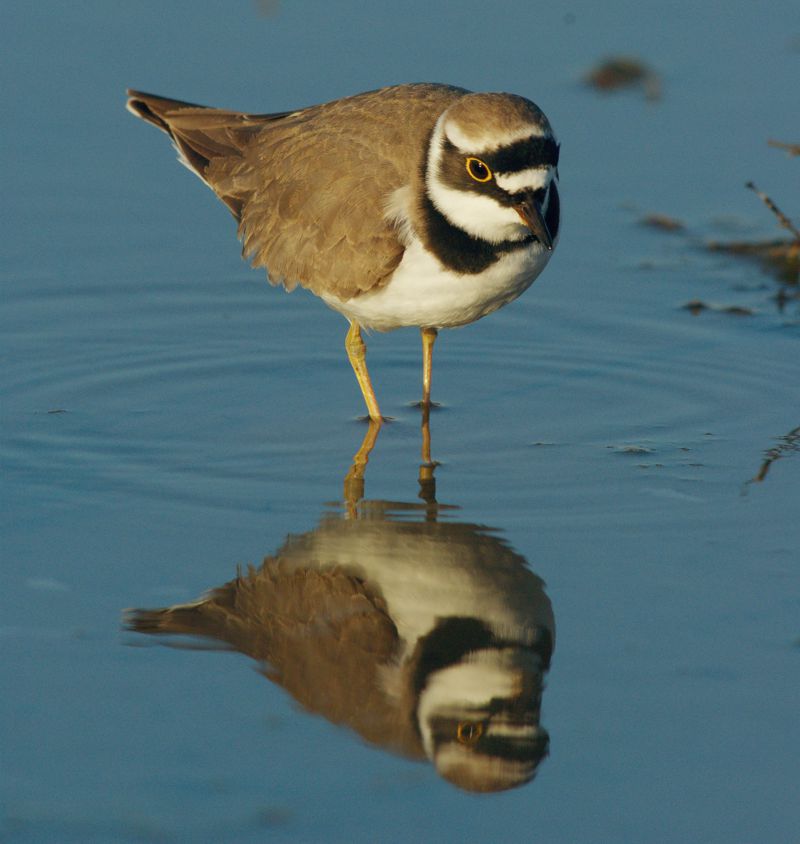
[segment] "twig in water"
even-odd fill
[[[746,187],[754,191],[767,206],[777,217],[782,227],[790,231],[798,242],[800,242],[800,232],[789,219],[780,210],[770,198],[770,197],[758,189],[752,181],[747,181]]]
[[[745,483],[747,484],[763,482],[767,475],[772,464],[789,453],[800,451],[800,427],[797,427],[784,436],[780,438],[779,444],[773,447],[765,452],[765,458],[755,476]]]

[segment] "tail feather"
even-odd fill
[[[158,128],[169,136],[178,152],[180,161],[197,175],[220,196],[238,220],[241,216],[243,198],[220,194],[206,177],[209,165],[213,159],[239,159],[252,136],[265,124],[285,116],[289,113],[255,115],[228,110],[212,108],[129,89],[128,93],[127,109],[133,114]]]
[[[127,105],[129,111],[160,129],[170,136],[183,161],[202,178],[211,159],[215,157],[236,155],[240,154],[243,145],[236,142],[236,135],[225,130],[239,122],[236,112],[222,112],[191,103],[161,97],[129,89]]]

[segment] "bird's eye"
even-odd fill
[[[456,736],[459,743],[467,745],[475,744],[483,733],[483,724],[479,722],[465,721],[458,723]]]
[[[492,171],[484,162],[477,158],[473,157],[466,158],[466,169],[471,178],[482,183],[488,182],[492,177]]]

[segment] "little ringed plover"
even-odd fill
[[[471,323],[515,299],[529,287],[547,263],[558,238],[560,208],[557,184],[559,147],[545,114],[530,100],[508,93],[476,93],[443,84],[407,84],[377,90],[290,112],[271,114],[252,114],[206,107],[129,90],[128,110],[169,134],[181,161],[215,192],[236,218],[244,255],[256,267],[266,267],[271,283],[308,288],[350,321],[345,346],[372,420],[382,420],[367,368],[361,328],[385,331],[413,325],[421,328],[423,347],[423,406],[429,406],[432,351],[438,330]]]

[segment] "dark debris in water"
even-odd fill
[[[280,0],[255,0],[257,14],[263,17],[266,17],[274,15],[278,13],[280,6]]]
[[[287,807],[276,805],[262,808],[257,814],[256,821],[259,826],[269,828],[274,828],[286,826],[294,820],[294,812]]]
[[[629,445],[625,446],[608,446],[614,449],[615,453],[625,455],[633,455],[640,456],[654,453],[654,449],[636,445]]]
[[[766,478],[773,464],[777,461],[793,453],[800,453],[800,425],[779,438],[776,445],[764,452],[764,459],[755,476],[746,483],[750,484],[763,482]]]
[[[797,287],[800,276],[800,241],[778,240],[755,242],[736,241],[730,242],[709,242],[706,247],[711,251],[725,253],[758,261],[764,271],[775,277],[783,284]]]
[[[756,193],[777,219],[780,226],[790,232],[793,238],[789,240],[774,240],[759,242],[710,243],[707,247],[713,251],[720,251],[758,260],[766,271],[777,277],[782,284],[797,287],[800,280],[800,231],[788,217],[781,211],[770,197],[750,181],[746,183],[746,187]],[[788,298],[797,298],[796,292],[794,296]]]
[[[768,195],[757,188],[753,181],[748,181],[745,186],[754,192],[777,218],[780,226],[790,232],[793,238],[789,240],[776,240],[752,243],[738,242],[723,244],[710,243],[707,248],[717,251],[723,251],[740,256],[757,259],[766,271],[776,276],[782,284],[797,287],[800,279],[800,231],[788,217],[782,212]]]
[[[585,75],[585,83],[599,91],[608,92],[631,87],[638,87],[642,89],[649,100],[658,100],[661,95],[661,81],[657,73],[639,59],[627,56],[613,56],[603,60]]]
[[[800,156],[800,144],[785,143],[774,140],[769,140],[768,144],[773,147],[785,150],[790,156]]]
[[[728,306],[712,305],[697,299],[688,302],[682,307],[693,315],[698,315],[705,311],[712,311],[737,316],[750,316],[755,313],[752,309],[737,305]]]
[[[620,455],[626,458],[636,458],[631,464],[633,468],[644,471],[677,470],[682,472],[689,468],[693,469],[704,468],[705,464],[692,455],[693,449],[687,446],[672,445],[661,445],[654,447],[638,444],[615,445],[609,444],[604,447],[615,455]]]
[[[781,313],[790,302],[800,302],[800,231],[767,194],[763,192],[752,182],[747,182],[745,186],[756,194],[775,216],[780,226],[793,236],[789,239],[772,239],[760,241],[712,241],[702,244],[708,251],[721,253],[758,262],[762,271],[776,279],[780,286],[778,292],[772,297]],[[694,315],[707,311],[714,311],[737,316],[749,316],[755,312],[752,308],[737,305],[729,306],[712,305],[698,299],[686,303],[683,307]],[[687,229],[682,222],[666,215],[654,213],[641,218],[641,223],[655,229],[671,232],[683,232]],[[788,145],[770,141],[771,145],[786,148],[794,155],[800,145]]]
[[[673,232],[682,231],[686,228],[683,222],[673,217],[667,215],[654,213],[644,216],[640,221],[642,225],[653,228],[659,229],[663,231]]]

